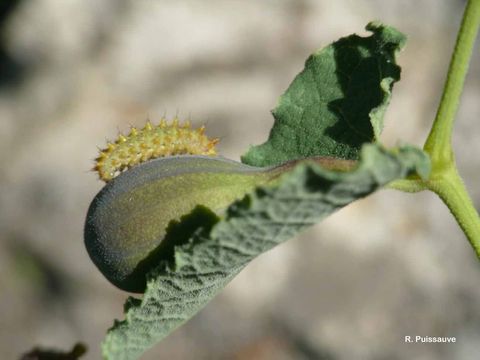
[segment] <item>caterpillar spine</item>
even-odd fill
[[[215,145],[219,142],[218,138],[210,139],[204,134],[205,130],[204,125],[197,129],[192,129],[188,120],[181,125],[176,117],[169,125],[165,119],[161,119],[158,125],[153,125],[149,120],[142,129],[132,127],[128,135],[120,134],[115,142],[108,142],[106,148],[100,150],[99,156],[95,159],[96,163],[92,170],[98,172],[99,178],[107,183],[120,173],[125,170],[140,163],[156,158],[177,155],[208,155],[212,156],[216,155]]]

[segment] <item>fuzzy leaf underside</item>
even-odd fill
[[[171,226],[169,235],[179,239],[172,259],[166,260],[149,273],[146,291],[142,299],[129,298],[125,305],[125,320],[115,322],[102,345],[103,356],[107,359],[135,359],[197,313],[236,275],[255,257],[290,238],[346,205],[373,192],[389,182],[415,173],[425,178],[429,172],[429,160],[423,151],[407,146],[389,152],[377,144],[368,144],[377,140],[383,127],[383,116],[390,99],[393,83],[399,80],[400,69],[395,63],[395,54],[404,45],[405,37],[395,29],[376,23],[371,23],[366,27],[374,34],[365,38],[354,35],[343,38],[311,56],[307,61],[304,69],[294,80],[273,112],[275,123],[266,144],[253,147],[242,157],[242,162],[256,166],[268,166],[283,163],[289,160],[314,156],[326,156],[344,159],[359,159],[358,167],[350,172],[335,172],[326,170],[314,164],[300,164],[273,187],[261,187],[230,206],[224,216],[220,218],[208,209],[200,206]]]
[[[358,159],[361,144],[377,140],[383,128],[383,116],[390,100],[393,84],[400,79],[400,67],[395,64],[395,55],[405,44],[405,36],[394,28],[373,22],[367,25],[366,29],[374,33],[368,37],[353,35],[342,38],[313,54],[306,61],[304,70],[298,74],[287,90],[280,98],[277,107],[272,111],[275,121],[270,133],[268,141],[261,145],[251,147],[242,158],[242,162],[255,166],[267,166],[280,164],[289,160],[314,156],[329,156],[346,159]]]
[[[301,164],[290,173],[283,176],[279,184],[274,187],[260,188],[230,206],[225,216],[219,219],[206,208],[199,207],[183,218],[181,223],[198,223],[191,218],[205,218],[205,224],[197,229],[187,242],[175,248],[175,259],[161,264],[149,274],[147,289],[142,300],[129,298],[125,305],[126,319],[114,324],[103,343],[103,356],[107,359],[136,359],[144,352],[198,312],[247,264],[255,257],[290,238],[346,205],[373,192],[390,181],[403,178],[415,172],[424,177],[429,173],[429,158],[419,150],[408,146],[390,152],[378,145],[368,144],[362,148],[358,167],[350,172],[335,172],[326,170],[314,164]]]

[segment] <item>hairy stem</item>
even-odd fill
[[[447,206],[457,221],[459,225],[469,240],[477,255],[480,259],[480,219],[476,210],[471,200],[460,176],[455,168],[451,167],[448,171],[444,172],[440,178],[428,181],[428,188],[437,194]]]
[[[480,0],[469,0],[466,7],[454,50],[451,60],[443,93],[434,123],[424,146],[424,150],[431,156],[433,171],[435,171],[435,167],[444,165],[454,162],[451,143],[451,137],[453,125],[464,83],[476,37],[480,23]]]
[[[480,219],[476,210],[458,173],[455,163],[451,142],[453,123],[458,107],[477,33],[480,26],[480,0],[469,0],[466,6],[463,18],[450,64],[443,94],[433,126],[424,146],[424,150],[430,155],[432,164],[431,179],[425,182],[426,187],[437,194],[447,206],[455,218],[470,242],[478,257],[480,258]]]

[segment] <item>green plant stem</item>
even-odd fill
[[[480,24],[480,0],[469,0],[466,6],[450,64],[444,89],[436,117],[431,130],[424,145],[424,151],[430,155],[432,166],[432,172],[429,180],[425,181],[415,179],[402,181],[390,184],[391,188],[409,192],[415,192],[428,189],[436,193],[448,207],[467,237],[479,258],[480,258],[480,218],[470,198],[462,180],[456,168],[451,139],[454,119],[457,112],[466,74]]]
[[[480,22],[480,0],[469,0],[466,7],[451,60],[445,85],[436,117],[431,130],[424,147],[425,151],[430,154],[433,167],[437,164],[445,164],[453,161],[452,146],[451,140],[453,124],[460,100],[468,68]]]
[[[424,146],[424,150],[430,155],[432,163],[432,171],[431,178],[426,183],[427,187],[438,195],[447,206],[465,234],[477,255],[480,259],[480,218],[470,198],[456,167],[452,147],[452,134],[453,124],[457,111],[476,37],[480,24],[480,0],[469,0],[466,6],[449,69],[442,97],[434,124]]]
[[[434,124],[426,141],[423,149],[431,156],[433,171],[436,171],[435,166],[442,166],[447,164],[453,162],[453,155],[451,143],[451,137],[453,125],[464,83],[476,36],[480,23],[480,0],[469,0],[466,7],[454,50],[451,60],[443,93]]]
[[[437,194],[447,206],[470,242],[478,257],[480,258],[480,219],[470,197],[456,168],[453,166],[443,172],[441,177],[432,179],[428,181],[427,185],[429,189]]]
[[[399,179],[401,180],[396,180],[389,183],[386,187],[388,189],[392,189],[410,193],[414,193],[422,191],[429,189],[428,188],[424,181],[420,179]]]

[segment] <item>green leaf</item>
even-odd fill
[[[414,172],[425,176],[429,171],[429,158],[421,151],[411,147],[405,147],[390,152],[378,145],[368,144],[363,147],[357,168],[349,172],[338,172],[326,170],[313,163],[302,163],[294,168],[292,172],[283,175],[279,183],[273,187],[261,187],[230,206],[221,220],[204,207],[198,207],[178,224],[169,227],[169,232],[181,230],[183,224],[198,224],[196,229],[188,229],[193,236],[174,248],[174,258],[161,264],[149,274],[146,291],[142,300],[130,298],[125,305],[126,317],[124,321],[116,322],[109,331],[102,347],[105,359],[135,359],[152,346],[194,315],[212,299],[225,285],[255,257],[288,239],[346,205],[373,192],[377,189],[393,180],[406,177]]]
[[[213,298],[224,286],[254,258],[350,203],[371,193],[392,181],[416,174],[423,178],[427,177],[430,171],[429,157],[420,150],[407,146],[389,151],[378,144],[370,144],[377,140],[383,127],[383,116],[390,99],[393,83],[399,79],[400,69],[395,63],[395,55],[405,42],[404,36],[395,29],[371,22],[366,28],[374,34],[365,38],[354,35],[341,39],[307,59],[305,68],[295,79],[273,112],[275,123],[268,140],[265,144],[254,147],[242,158],[243,162],[257,166],[277,165],[290,160],[315,156],[324,156],[340,159],[358,159],[358,166],[350,171],[332,171],[310,162],[302,162],[283,175],[275,186],[258,187],[242,199],[231,204],[224,215],[220,217],[207,208],[199,206],[176,222],[170,222],[165,238],[172,239],[172,254],[147,275],[147,289],[142,299],[129,298],[125,304],[126,320],[115,322],[102,345],[103,356],[107,359],[134,359],[193,316]]]
[[[281,97],[278,105],[273,111],[275,122],[267,142],[261,145],[252,147],[242,158],[242,162],[256,166],[276,165],[294,159],[313,156],[329,156],[347,159],[357,159],[362,144],[377,140],[383,128],[383,116],[390,99],[392,86],[400,77],[400,67],[395,64],[395,54],[405,43],[405,36],[393,28],[374,22],[367,25],[366,29],[374,33],[368,37],[352,35],[339,40],[310,56],[306,62],[304,70],[296,77],[287,90]]]

